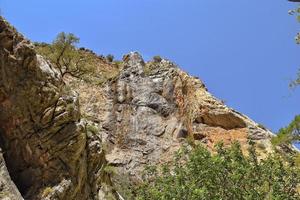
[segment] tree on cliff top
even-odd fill
[[[73,34],[69,33],[62,32],[57,35],[55,40],[51,44],[47,45],[38,45],[37,49],[39,53],[46,57],[58,69],[63,78],[67,74],[77,78],[81,78],[85,73],[90,72],[92,68],[89,63],[91,59],[90,56],[81,52],[76,48],[76,44],[78,44],[80,39]]]

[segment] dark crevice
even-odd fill
[[[177,136],[177,138],[187,138],[188,136],[188,130],[186,128],[182,128],[179,132]]]
[[[21,141],[19,142],[15,140],[9,140],[6,136],[5,130],[4,129],[0,127],[0,149],[1,147],[3,153],[3,157],[5,161],[7,169],[9,173],[10,177],[15,184],[22,196],[24,197],[34,182],[35,182],[34,177],[32,174],[33,169],[29,166],[24,163],[23,160],[22,156],[20,152],[24,151],[24,146]],[[17,145],[19,148],[17,149],[13,148]],[[17,144],[12,145],[15,141]]]
[[[1,127],[0,129],[0,147],[2,150],[2,152],[5,148],[5,141],[3,137],[4,133],[4,131]]]
[[[197,133],[193,135],[195,141],[196,140],[202,140],[207,137],[206,136],[206,135],[198,133]]]

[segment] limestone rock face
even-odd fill
[[[126,192],[123,187],[141,181],[141,173],[146,165],[157,165],[172,161],[174,153],[183,145],[191,147],[200,142],[213,151],[213,145],[222,140],[227,145],[236,140],[241,143],[242,148],[247,148],[247,142],[249,138],[264,148],[266,152],[271,151],[271,132],[263,128],[245,116],[226,106],[208,92],[205,86],[198,78],[192,77],[178,68],[175,64],[165,59],[146,62],[136,51],[124,56],[118,76],[101,86],[75,79],[75,86],[62,78],[55,68],[44,58],[36,53],[31,43],[21,35],[2,18],[0,18],[0,148],[4,151],[0,155],[0,199],[61,200],[87,200],[122,199]],[[112,166],[116,171],[112,177],[106,165]]]
[[[67,90],[56,70],[45,60],[40,56],[36,54],[31,43],[21,35],[1,17],[0,22],[0,142],[7,168],[12,179],[25,199],[87,199],[98,193],[89,184],[96,184],[94,177],[90,175],[98,171],[101,167],[104,156],[101,152],[101,146],[96,148],[91,138],[87,138],[85,127],[86,123],[80,119],[78,93]],[[6,182],[4,189],[17,197],[12,199],[21,199],[19,193],[15,192],[15,186],[11,182],[5,168],[3,159],[1,159],[2,173]]]
[[[245,116],[227,107],[219,100],[213,97],[207,90],[204,84],[198,79],[190,76],[181,70],[172,62],[165,60],[159,62],[153,62],[145,63],[138,53],[134,52],[124,56],[124,65],[117,80],[111,84],[108,91],[107,106],[106,120],[102,124],[103,134],[110,146],[110,150],[106,156],[109,163],[119,169],[119,174],[127,174],[132,182],[139,181],[141,172],[146,165],[152,165],[164,163],[172,161],[174,153],[177,150],[183,145],[188,145],[186,141],[189,140],[195,143],[204,143],[211,149],[216,142],[223,140],[227,145],[236,140],[246,149],[248,139],[251,139],[264,145],[266,149],[271,149],[270,137],[273,136],[271,132],[258,127],[258,125]]]

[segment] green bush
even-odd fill
[[[161,57],[157,55],[158,56],[154,56],[153,59],[153,61],[156,63],[158,63],[162,61],[162,58]]]
[[[106,60],[109,62],[113,62],[114,58],[115,57],[111,54],[109,54],[106,56]]]
[[[234,143],[231,148],[226,149],[221,145],[217,145],[217,154],[212,154],[204,147],[198,146],[190,154],[185,150],[181,150],[177,155],[174,164],[170,166],[165,165],[161,168],[153,167],[148,167],[145,173],[143,184],[137,187],[135,191],[136,195],[136,199],[143,200],[204,200],[265,200],[295,200],[300,198],[297,188],[299,186],[300,178],[299,170],[294,163],[293,159],[285,160],[278,155],[269,155],[266,159],[259,161],[253,144],[248,152],[249,156],[244,156],[238,143]]]

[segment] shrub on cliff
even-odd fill
[[[153,57],[153,62],[158,63],[162,61],[162,58],[158,55],[157,55]]]
[[[109,54],[106,56],[106,60],[109,62],[113,62],[114,58],[115,57],[111,54]]]
[[[217,153],[213,154],[203,147],[199,146],[192,152],[180,151],[176,157],[174,166],[165,166],[160,169],[153,167],[149,167],[146,171],[143,184],[137,188],[136,192],[138,200],[148,200],[152,199],[161,200],[179,200],[183,199],[194,200],[217,200],[221,199],[226,200],[238,199],[257,200],[273,199],[282,200],[295,200],[300,198],[297,188],[300,182],[300,174],[299,169],[295,165],[293,159],[284,160],[280,155],[270,155],[265,159],[259,161],[253,144],[248,152],[249,156],[244,156],[238,143],[234,143],[231,148],[225,149],[221,144],[217,148]]]

